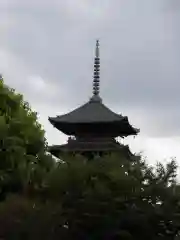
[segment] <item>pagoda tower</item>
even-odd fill
[[[129,122],[127,117],[116,113],[112,111],[106,106],[104,105],[101,97],[100,96],[100,65],[99,46],[99,42],[97,39],[96,44],[94,63],[93,91],[92,96],[88,102],[68,113],[60,116],[54,117],[49,117],[49,120],[52,125],[60,131],[69,136],[67,143],[62,145],[55,145],[48,147],[51,154],[59,158],[65,153],[74,154],[81,154],[91,159],[95,154],[101,155],[116,152],[122,151],[129,156],[133,155],[130,151],[128,146],[126,146],[117,141],[117,137],[123,138],[132,135],[136,135],[140,131],[137,129],[132,127]]]

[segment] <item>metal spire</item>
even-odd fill
[[[94,59],[94,70],[93,85],[93,96],[99,96],[99,92],[100,76],[100,63],[99,48],[99,40],[96,40],[95,58]]]

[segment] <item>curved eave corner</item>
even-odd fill
[[[49,122],[52,123],[52,117],[48,117]]]
[[[135,132],[135,136],[136,135],[140,133],[140,129],[136,128],[133,128]]]
[[[56,122],[56,119],[52,117],[48,117],[49,122],[54,126]]]

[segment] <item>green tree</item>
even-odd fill
[[[46,140],[44,136],[44,131],[40,125],[37,120],[37,112],[32,111],[28,103],[24,100],[22,95],[15,92],[15,90],[5,85],[3,80],[1,77],[0,82],[0,197],[3,198],[7,192],[16,192],[21,191],[27,189],[28,185],[32,182],[32,178],[38,170],[37,170],[41,165],[41,172],[50,168],[49,164],[53,164],[52,157],[50,162],[48,159],[51,158],[46,155],[46,149],[47,145]]]
[[[79,156],[67,159],[66,163],[62,164],[51,173],[47,182],[46,200],[50,197],[53,201],[58,200],[62,205],[62,211],[61,216],[64,216],[64,224],[67,229],[67,239],[73,239],[145,239],[150,240],[169,239],[173,239],[178,233],[180,225],[179,205],[180,201],[179,187],[176,183],[176,173],[177,167],[175,161],[173,160],[165,166],[159,163],[155,168],[150,168],[140,156],[136,156],[132,162],[129,161],[120,154],[109,157],[99,158],[92,161],[88,161]]]
[[[22,197],[8,200],[0,205],[0,223],[2,228],[0,235],[9,239],[41,239],[67,239],[80,240],[93,239],[104,240],[108,239],[159,240],[171,240],[178,236],[180,224],[180,211],[179,207],[180,201],[180,189],[175,180],[177,166],[174,160],[165,166],[158,164],[155,168],[151,168],[139,157],[135,157],[133,161],[129,162],[122,155],[118,154],[119,155],[109,156],[88,161],[80,156],[72,157],[66,156],[67,161],[56,165],[46,176],[42,190],[37,192],[35,198],[28,199]]]

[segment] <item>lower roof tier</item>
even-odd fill
[[[61,145],[57,145],[49,146],[49,152],[53,155],[57,157],[58,157],[63,153],[75,153],[92,152],[112,152],[125,151],[130,155],[132,155],[131,151],[129,150],[129,146],[125,145],[127,146],[118,143],[106,142],[102,143],[104,142],[78,142],[74,144],[69,144],[69,143]]]

